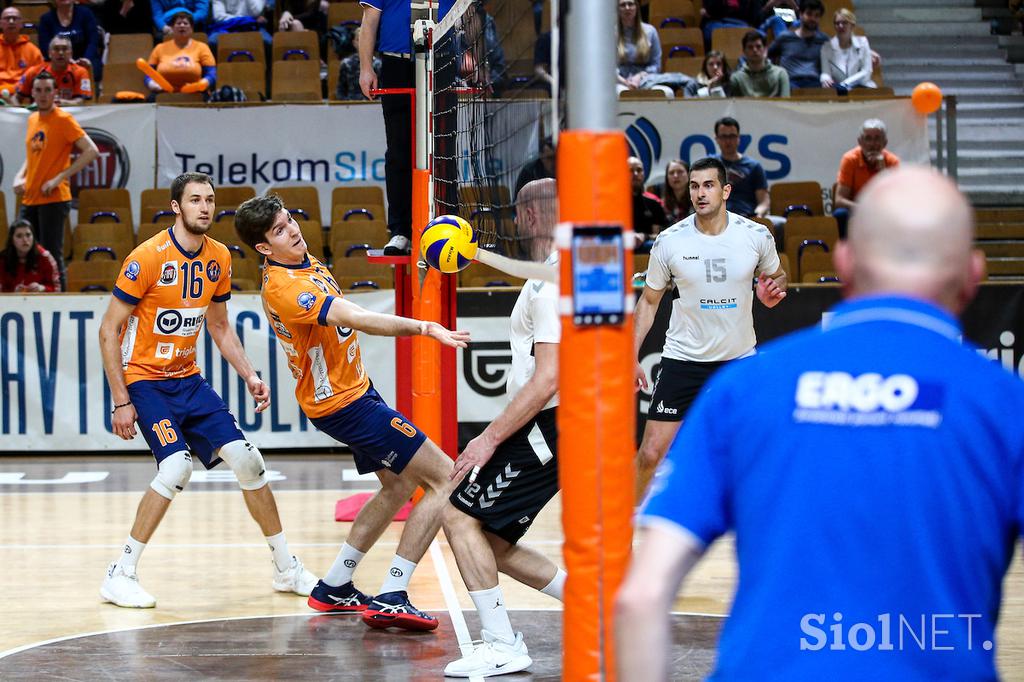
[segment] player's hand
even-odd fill
[[[648,390],[648,381],[645,373],[641,365],[638,360],[635,364],[634,376],[635,374],[634,391],[642,389],[646,391]]]
[[[423,335],[433,338],[445,345],[457,348],[465,348],[470,338],[470,333],[465,331],[455,330],[449,330],[439,323],[433,322],[426,322]]]
[[[376,90],[378,86],[376,72],[370,67],[365,67],[360,70],[359,82],[361,90],[364,96],[371,100],[375,99],[375,95],[371,94],[371,91]]]
[[[771,308],[778,304],[782,299],[786,297],[786,292],[778,284],[775,280],[765,274],[761,274],[758,278],[756,289],[756,294],[758,298],[766,307]]]
[[[58,175],[44,182],[41,187],[41,192],[45,195],[49,194],[59,187],[63,179],[59,173]]]
[[[135,423],[137,419],[137,413],[133,404],[130,403],[124,407],[119,408],[114,411],[111,418],[111,424],[113,433],[124,440],[132,440],[136,434]]]
[[[464,450],[457,459],[450,475],[450,480],[461,480],[468,472],[475,480],[475,475],[492,457],[496,448],[496,444],[492,444],[484,433],[469,442]]]
[[[12,188],[14,193],[19,196],[25,193],[26,181],[24,177],[16,177],[13,183],[13,187]]]
[[[258,375],[253,375],[247,379],[246,384],[251,395],[256,402],[256,407],[255,412],[260,413],[269,407],[270,403],[270,388],[262,381]]]

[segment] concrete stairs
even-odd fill
[[[997,0],[855,0],[858,23],[865,30],[873,48],[882,55],[885,84],[901,95],[909,95],[915,85],[923,81],[935,81],[947,95],[957,95],[958,173],[960,186],[977,206],[1024,205],[1024,71],[1007,61],[1008,50],[1019,41],[1024,51],[1024,37],[991,35],[994,22],[1007,22],[1004,0],[1000,8]],[[933,115],[929,120],[933,160],[935,156],[935,119]]]

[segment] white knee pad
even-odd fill
[[[151,489],[171,501],[177,493],[182,491],[189,481],[193,470],[193,464],[191,456],[188,451],[183,450],[174,453],[163,459],[158,466],[158,473],[150,484]]]
[[[225,461],[235,474],[239,484],[243,490],[256,490],[263,487],[267,482],[264,460],[258,448],[247,441],[241,440],[236,440],[222,446],[218,454]]]

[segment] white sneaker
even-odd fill
[[[317,576],[305,569],[301,561],[293,555],[291,566],[283,572],[278,571],[275,563],[273,585],[274,590],[281,592],[291,592],[303,596],[309,596],[319,580]]]
[[[401,235],[394,235],[387,243],[384,248],[383,253],[385,255],[408,255],[410,252],[411,243],[409,238]]]
[[[140,586],[134,567],[124,568],[115,561],[108,566],[107,573],[100,590],[101,597],[106,601],[125,608],[154,608],[157,601]]]
[[[519,672],[529,667],[532,663],[521,632],[516,633],[515,641],[510,644],[499,639],[487,630],[482,630],[483,641],[477,643],[472,653],[447,665],[443,674],[452,677],[486,677]]]

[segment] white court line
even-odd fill
[[[436,539],[431,542],[430,553],[449,615],[463,656],[469,655],[473,650],[473,643],[449,573],[442,552]],[[471,682],[484,679],[475,676],[468,678]]]
[[[0,550],[38,550],[75,549],[99,549],[122,548],[124,543],[66,544],[8,544],[0,543]],[[268,546],[264,543],[160,543],[157,547],[168,548],[188,548],[192,549],[215,548],[219,549],[228,548],[262,548]],[[290,543],[289,547],[339,547],[338,542],[304,543]],[[561,545],[562,541],[550,540],[522,543],[526,545]],[[373,546],[397,546],[398,541],[379,540]]]

